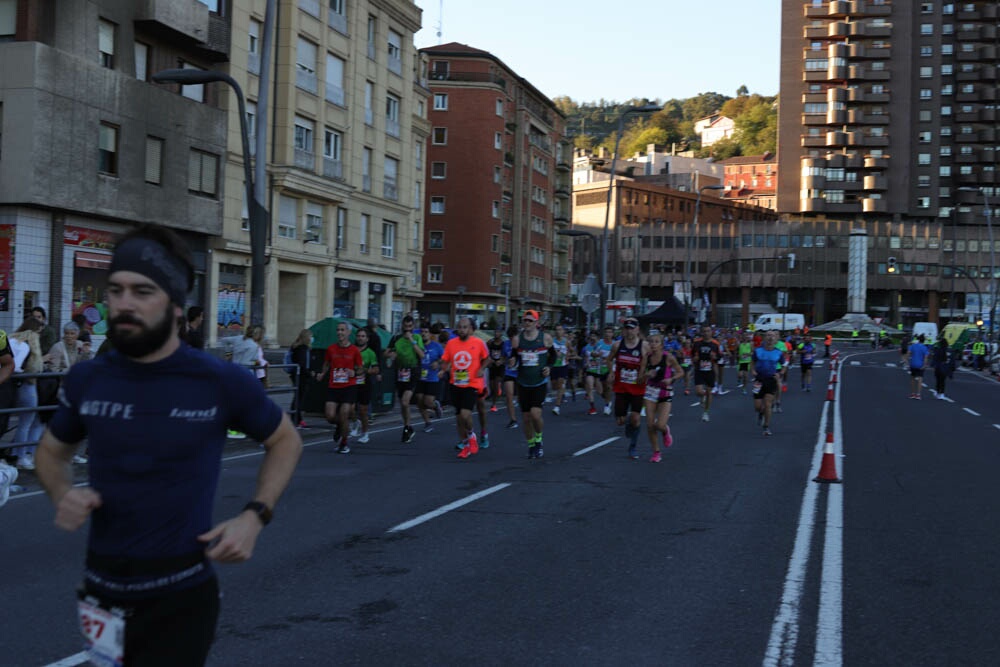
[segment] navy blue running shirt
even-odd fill
[[[88,546],[95,554],[140,559],[179,556],[202,551],[205,547],[196,537],[212,528],[212,511],[228,427],[238,430],[259,441],[267,440],[281,424],[282,410],[267,396],[261,383],[244,369],[183,344],[172,356],[154,363],[137,363],[115,351],[72,367],[61,388],[59,407],[49,426],[53,436],[68,444],[88,439],[90,486],[101,495],[102,506],[93,511]]]

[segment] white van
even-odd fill
[[[790,313],[784,314],[773,313],[761,315],[754,324],[754,329],[758,331],[774,330],[791,331],[797,328],[801,329],[805,327],[805,319],[803,314]]]
[[[936,323],[928,322],[918,322],[914,324],[912,335],[914,339],[920,334],[924,334],[924,343],[928,345],[932,345],[936,342],[938,335],[938,328]]]

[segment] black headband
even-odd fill
[[[150,278],[167,293],[173,303],[183,306],[190,288],[187,270],[183,263],[172,255],[160,244],[153,240],[144,238],[132,238],[116,247],[108,273],[112,274],[117,271],[131,271]]]

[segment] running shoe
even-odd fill
[[[690,391],[689,389],[685,389],[684,391],[684,395],[690,395]]]
[[[347,454],[351,451],[349,447],[346,442],[342,442],[338,448],[337,451],[338,454]]]
[[[435,415],[438,419],[442,418],[443,414],[442,406],[441,405],[439,401],[435,400]]]
[[[477,437],[475,433],[470,433],[468,440],[468,444],[471,451],[469,452],[472,454],[477,454],[479,450],[479,446]]]
[[[590,415],[596,415],[599,413],[598,412],[595,407],[591,407],[588,411],[587,414]]]
[[[650,462],[654,463],[658,463],[661,462],[661,453],[659,452],[654,452],[650,458]]]
[[[611,415],[611,413],[612,409],[610,404],[609,404],[604,407],[603,412],[606,415]]]
[[[355,420],[351,425],[350,434],[349,432],[350,437],[356,437],[360,434],[361,428],[361,420]]]
[[[8,501],[11,487],[17,479],[19,474],[17,469],[3,461],[0,461],[0,506],[3,506]]]
[[[494,405],[489,409],[489,412],[494,413],[498,412],[498,408]]]
[[[946,396],[944,393],[940,393],[939,395],[938,393],[938,400],[946,400]]]
[[[368,434],[369,433],[366,432],[362,433],[358,440],[358,442],[364,444],[364,443],[368,443],[370,439]]]
[[[480,447],[484,449],[489,448],[490,444],[488,433],[484,432],[480,435],[481,442],[479,444]]]
[[[78,464],[87,464],[89,459],[86,455],[77,454],[72,457],[72,462]]]
[[[432,423],[428,422],[429,423],[425,423],[423,430],[424,433],[430,433],[434,431],[434,427]]]
[[[535,443],[529,441],[528,446],[528,451],[527,458],[532,459],[536,458],[536,448]]]
[[[308,428],[307,423],[306,424],[305,420],[300,420],[300,422],[298,424],[298,428]]]
[[[541,459],[539,458],[543,458],[544,454],[543,447],[541,442],[538,442],[535,448],[536,452],[535,457]]]
[[[16,466],[18,469],[31,471],[35,470],[35,465],[34,458],[32,454],[28,453],[17,458]]]
[[[636,448],[630,446],[628,452],[628,458],[632,460],[638,460],[638,456]]]
[[[518,428],[519,424],[518,424],[517,420],[511,419],[508,423],[506,427],[508,429],[514,429]]]
[[[780,404],[776,404],[773,409],[773,411],[777,413],[781,413],[783,412],[782,408]]]
[[[560,406],[556,406],[552,408],[551,412],[555,415],[560,415]]]
[[[402,443],[408,443],[412,442],[415,436],[415,429],[408,427],[404,427],[402,435]]]
[[[466,443],[461,449],[457,456],[458,458],[465,459],[469,457],[472,453],[470,444]]]
[[[757,425],[763,427],[764,421],[765,416],[764,416],[763,412],[757,412]]]
[[[668,425],[663,435],[663,446],[668,448],[673,444],[673,439],[671,431]]]
[[[705,422],[709,422],[710,420],[709,412],[705,411],[702,416],[701,421]]]
[[[241,432],[231,429],[227,431],[227,437],[230,439],[245,439],[246,435]]]
[[[763,435],[766,436],[771,436],[772,432],[769,427],[764,427],[763,431]]]

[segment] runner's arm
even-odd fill
[[[47,428],[39,442],[36,454],[36,473],[40,483],[56,507],[55,525],[67,531],[74,531],[86,523],[92,511],[101,506],[102,501],[99,493],[87,486],[75,487],[73,483],[72,460],[77,444],[61,442]]]

